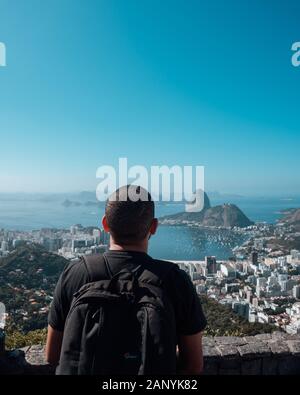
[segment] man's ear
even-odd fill
[[[154,218],[150,227],[150,231],[149,229],[150,235],[154,235],[156,233],[158,226],[158,222],[157,218]]]
[[[102,219],[102,225],[105,232],[109,233],[110,230],[108,225],[107,222],[106,216],[104,215]]]

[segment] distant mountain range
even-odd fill
[[[204,192],[204,207],[202,211],[198,212],[182,212],[162,217],[161,220],[165,221],[188,221],[200,223],[202,226],[211,227],[223,227],[227,228],[236,227],[246,227],[254,224],[236,205],[232,204],[228,204],[218,205],[211,208],[210,201],[208,195]]]
[[[208,191],[207,194],[208,195],[210,199],[240,199],[244,198],[244,196],[237,194],[221,193],[217,191]]]
[[[104,205],[104,202],[96,201],[89,201],[83,202],[66,199],[62,204],[63,206],[68,207],[86,206],[93,206],[100,207]]]

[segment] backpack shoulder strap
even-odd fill
[[[153,283],[159,286],[162,286],[165,281],[168,277],[170,273],[171,272],[175,269],[176,265],[170,262],[166,261],[153,260],[154,264],[149,267],[145,267],[145,271],[141,273],[140,280],[143,282],[148,282],[149,280]]]
[[[86,267],[89,277],[89,282],[93,282],[102,279],[110,279],[114,276],[110,268],[107,257],[103,254],[95,254],[93,255],[82,255],[82,259]],[[138,279],[143,282],[148,282],[149,280],[161,286],[169,274],[176,266],[175,264],[166,261],[159,263],[161,261],[157,261],[154,266],[152,266],[151,270],[147,269],[147,266],[140,265],[132,271]]]
[[[111,278],[111,272],[109,268],[107,260],[103,254],[95,254],[93,255],[82,255],[82,259],[86,267],[89,277],[89,281],[91,282],[96,281],[100,279],[107,279]]]

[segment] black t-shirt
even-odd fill
[[[163,283],[163,286],[172,302],[175,311],[177,335],[193,335],[203,330],[206,325],[206,320],[200,302],[193,285],[188,275],[174,263],[174,269],[169,272]],[[63,331],[67,315],[75,292],[79,290],[82,286],[90,281],[86,266],[82,258],[68,264],[59,278],[55,291],[53,300],[50,309],[48,320],[49,325],[54,329],[59,331]],[[135,268],[139,265],[145,265],[148,269],[152,267],[155,273],[155,265],[163,265],[167,262],[153,259],[147,254],[142,252],[124,251],[119,251],[111,250],[105,253],[111,272],[116,273],[125,267]]]

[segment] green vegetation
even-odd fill
[[[68,261],[61,256],[49,252],[39,245],[29,243],[19,247],[7,257],[0,259],[0,301],[4,303],[8,314],[11,327],[11,331],[22,332],[27,332],[45,328],[47,324],[47,319],[48,309],[51,302],[54,289],[60,274]]]
[[[270,324],[254,323],[250,323],[233,312],[229,306],[225,306],[220,304],[216,301],[207,297],[203,296],[201,298],[202,307],[208,323],[206,328],[204,334],[210,336],[249,336],[264,333],[270,333],[278,328]]]
[[[21,348],[27,346],[41,344],[45,344],[46,340],[47,331],[46,328],[38,330],[32,331],[31,331],[25,334],[19,331],[13,330],[9,330],[5,331],[5,346],[7,350]]]
[[[280,238],[272,238],[272,239],[268,241],[267,246],[268,248],[272,248],[274,250],[280,250],[286,253],[290,253],[290,250],[295,249],[299,250],[300,248],[300,237],[298,236],[294,236],[294,237],[290,239]]]
[[[205,330],[204,334],[208,336],[249,336],[264,333],[270,333],[278,328],[270,324],[254,323],[249,323],[247,320],[240,317],[230,309],[230,307],[222,305],[212,299],[202,296],[201,301],[204,313],[207,319],[208,324]],[[25,333],[8,327],[6,330],[6,348],[11,349],[18,348],[35,344],[45,344],[46,338],[46,328]]]

